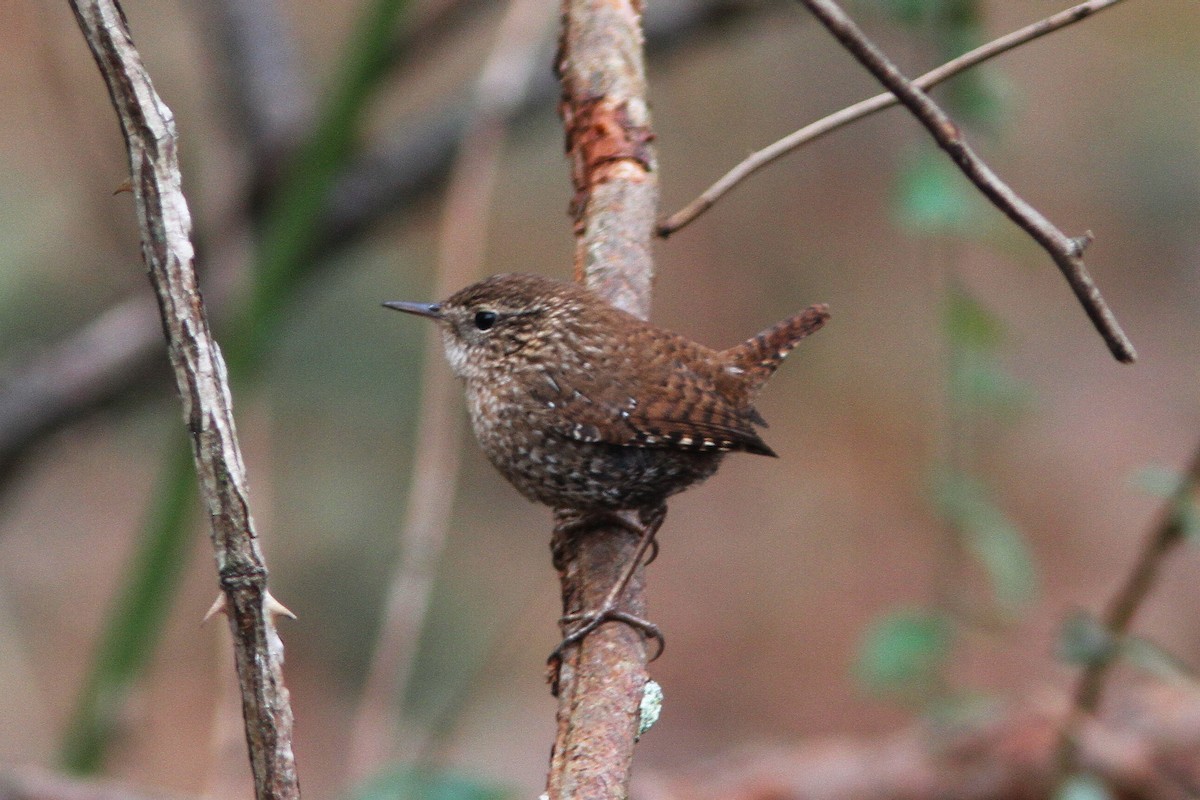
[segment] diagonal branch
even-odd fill
[[[196,282],[190,213],[182,191],[173,114],[157,94],[131,38],[123,12],[115,0],[71,0],[75,15],[106,83],[127,144],[144,257],[158,301],[169,354],[192,443],[193,457],[210,526],[222,591],[221,604],[229,615],[257,798],[299,798],[299,788],[292,748],[292,712],[282,677],[283,647],[274,626],[274,616],[287,612],[267,592],[267,573],[249,509],[246,475],[236,435],[225,363],[209,329],[207,314]]]
[[[1068,237],[1001,180],[967,143],[957,125],[925,92],[908,81],[894,64],[864,34],[833,0],[801,0],[825,27],[887,88],[908,108],[977,188],[1003,212],[1045,249],[1060,269],[1087,314],[1117,360],[1127,364],[1136,360],[1136,352],[1090,276],[1082,259],[1082,252],[1091,240],[1091,233],[1075,238]]]
[[[664,239],[685,227],[712,207],[723,196],[759,170],[801,147],[849,124],[900,103],[898,97],[889,91],[854,104],[814,122],[753,153],[730,170],[686,206],[660,222],[657,227],[657,234]],[[911,81],[914,87],[927,90],[968,69],[1040,37],[1082,20],[1119,3],[1124,0],[1089,0],[1009,33],[959,56]]]
[[[1073,706],[1059,738],[1058,757],[1060,773],[1065,776],[1072,772],[1078,760],[1079,732],[1086,717],[1096,714],[1111,670],[1115,663],[1134,617],[1156,584],[1167,557],[1185,540],[1187,532],[1186,510],[1200,487],[1200,448],[1196,449],[1178,485],[1167,500],[1158,525],[1146,540],[1134,566],[1108,605],[1103,621],[1109,644],[1104,651],[1089,661],[1080,674],[1074,691]]]

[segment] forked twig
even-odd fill
[[[722,197],[760,169],[803,146],[847,125],[877,112],[899,104],[897,96],[889,91],[854,104],[814,122],[753,153],[729,171],[683,208],[661,221],[657,227],[657,235],[665,238],[685,227],[712,207]],[[929,89],[970,68],[1033,40],[1079,21],[1119,3],[1124,0],[1089,0],[1005,35],[965,53],[914,79],[913,85],[922,89]]]
[[[834,36],[851,53],[910,110],[973,184],[995,205],[1045,249],[1060,269],[1084,309],[1116,359],[1124,363],[1132,363],[1136,358],[1136,352],[1091,278],[1081,257],[1092,238],[1090,232],[1075,238],[1068,237],[1039,212],[1014,192],[968,145],[958,126],[923,90],[913,85],[833,0],[800,0]]]

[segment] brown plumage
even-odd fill
[[[753,405],[754,398],[793,346],[828,320],[827,306],[815,305],[728,350],[716,351],[617,309],[582,286],[532,275],[504,274],[467,286],[440,304],[386,303],[388,307],[436,319],[442,331],[447,359],[464,383],[474,432],[489,460],[525,496],[550,506],[586,512],[634,509],[646,515],[662,506],[666,498],[712,475],[728,451],[775,455],[755,429],[766,424]]]

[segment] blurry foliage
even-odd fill
[[[1090,613],[1082,611],[1078,611],[1069,615],[1061,626],[1056,647],[1056,655],[1066,663],[1082,667],[1103,663],[1111,659],[1117,647],[1110,633],[1100,620]]]
[[[1071,776],[1065,780],[1055,795],[1054,800],[1111,800],[1114,796],[1104,782],[1099,778],[1089,773],[1080,773]]]
[[[963,538],[969,551],[983,568],[991,584],[993,600],[1005,614],[1011,614],[1030,602],[1036,593],[1036,581],[1032,560],[1019,530],[991,500],[987,487],[979,481],[963,473],[946,470],[936,475],[933,493],[935,505],[940,515]]]
[[[952,412],[968,416],[984,412],[1010,419],[1025,409],[1033,399],[1028,387],[1013,377],[1002,365],[1001,358],[1005,335],[1003,323],[986,307],[955,283],[950,283],[943,300],[942,320],[949,351],[948,391],[953,407]]]
[[[1118,638],[1103,622],[1089,613],[1080,611],[1069,616],[1061,627],[1056,649],[1057,656],[1066,663],[1084,667],[1093,667],[1118,658],[1126,659],[1132,665],[1158,678],[1168,680],[1196,680],[1194,671],[1180,659],[1157,644],[1144,638],[1126,635]],[[1149,493],[1166,501],[1168,518],[1163,524],[1176,527],[1173,536],[1182,536],[1194,542],[1200,537],[1200,513],[1192,491],[1188,490],[1187,478],[1174,470],[1154,466],[1141,469],[1133,478],[1134,485]]]
[[[319,108],[317,120],[269,201],[259,233],[251,299],[229,340],[246,343],[228,357],[234,378],[242,377],[260,359],[272,326],[276,325],[281,311],[300,285],[305,272],[312,270],[312,250],[319,234],[318,224],[335,180],[353,155],[372,99],[386,74],[399,23],[408,6],[408,0],[370,0],[364,7],[350,41],[344,49],[345,56]]]
[[[896,182],[895,216],[903,229],[926,234],[966,234],[977,231],[986,210],[986,203],[957,168],[933,145],[920,145],[916,151],[899,169]]]
[[[1194,542],[1200,542],[1200,509],[1192,493],[1183,491],[1185,477],[1176,471],[1158,465],[1142,468],[1134,478],[1135,485],[1152,495],[1170,501],[1172,505],[1171,512],[1177,521],[1184,536]]]
[[[952,628],[947,619],[939,613],[918,609],[908,609],[888,612],[873,623],[865,635],[856,664],[857,678],[873,691],[893,695],[920,703],[941,690],[943,664],[950,654],[952,646]]]
[[[1036,593],[1035,567],[1021,532],[998,505],[989,486],[971,467],[980,444],[973,432],[984,420],[1001,421],[1014,418],[1030,401],[1030,391],[1003,368],[1004,324],[957,280],[951,267],[942,298],[941,328],[946,349],[947,453],[932,470],[930,500],[950,542],[942,570],[955,585],[967,582],[969,575],[957,554],[970,555],[990,584],[990,605],[1006,620],[1028,605]],[[908,699],[922,698],[931,704],[955,695],[945,676],[955,647],[958,607],[888,613],[868,631],[859,661],[859,676],[870,686]],[[900,227],[929,239],[978,240],[989,230],[996,213],[949,159],[931,143],[923,141],[897,171],[894,213]],[[946,61],[984,41],[981,4],[975,0],[878,0],[881,13],[927,41],[936,61]],[[959,123],[986,132],[996,132],[1006,112],[1000,83],[991,70],[972,70],[943,87],[941,103]],[[940,602],[955,606],[965,591],[942,589]]]
[[[1182,659],[1151,640],[1142,637],[1130,636],[1123,641],[1120,655],[1131,664],[1150,676],[1166,681],[1185,681],[1195,687],[1198,679],[1196,671]]]
[[[372,779],[349,795],[350,800],[507,800],[516,796],[515,792],[486,784],[460,774],[443,771],[431,771],[406,767],[400,767],[386,772]]]

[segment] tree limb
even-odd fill
[[[896,66],[865,35],[833,0],[800,0],[850,53],[905,105],[969,179],[987,198],[1045,249],[1059,268],[1087,314],[1117,360],[1128,364],[1136,360],[1136,352],[1090,276],[1082,259],[1083,251],[1092,239],[1090,232],[1075,238],[1068,237],[1032,206],[1016,194],[970,147],[956,123],[921,89],[905,78]]]
[[[814,122],[753,153],[734,167],[683,208],[661,221],[657,227],[657,235],[666,238],[685,227],[711,208],[723,196],[759,170],[803,146],[847,125],[900,103],[898,97],[889,91],[854,104]],[[1089,0],[1012,32],[965,53],[914,79],[911,84],[921,89],[929,89],[970,68],[1033,40],[1079,21],[1119,3],[1124,0]]]
[[[287,611],[267,592],[267,571],[257,542],[249,507],[245,471],[235,429],[225,365],[218,346],[212,338],[194,270],[190,212],[182,192],[173,115],[155,91],[131,37],[117,0],[71,0],[71,5],[106,84],[124,134],[130,158],[131,180],[142,238],[143,254],[157,298],[170,358],[191,439],[196,468],[209,521],[221,587],[224,592],[217,607],[228,613],[242,698],[245,726],[257,798],[298,799],[299,788],[292,748],[292,712],[282,676],[283,647],[275,628],[274,617]]]
[[[658,201],[657,167],[646,94],[641,5],[635,0],[564,0],[561,39],[556,67],[562,83],[561,109],[574,194],[571,205],[576,239],[574,276],[621,308],[645,318],[649,311],[653,270],[651,242]],[[566,651],[552,680],[559,699],[557,732],[546,787],[550,800],[626,798],[638,720],[638,711],[646,679],[646,645],[641,632],[623,624],[606,624]],[[564,536],[565,514],[559,512],[553,546],[561,581],[564,615],[598,607],[634,555],[639,537],[615,524],[583,535]],[[624,610],[638,616],[644,615],[644,571],[639,569],[623,594]]]

